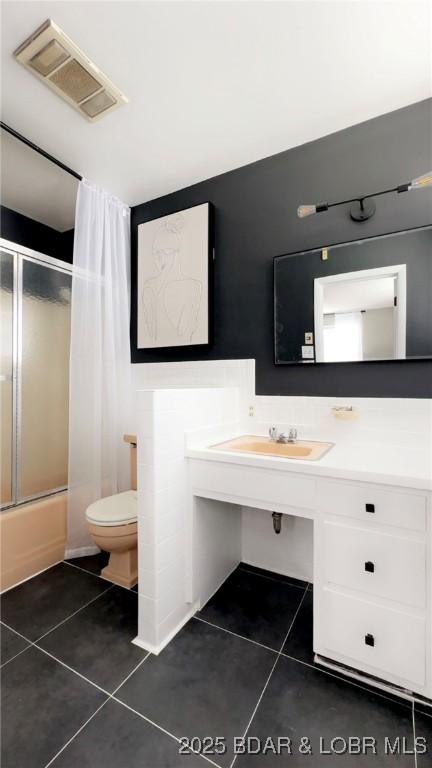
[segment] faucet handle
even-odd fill
[[[292,427],[291,427],[289,431],[289,440],[295,441],[297,438],[298,433],[296,428]]]
[[[273,426],[269,428],[269,434],[270,440],[276,440],[278,436],[278,431],[276,426]]]

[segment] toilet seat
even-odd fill
[[[132,490],[102,498],[90,504],[86,511],[86,518],[89,523],[99,526],[118,526],[130,524],[137,522],[137,490]]]

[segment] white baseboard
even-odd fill
[[[95,545],[88,545],[83,547],[71,549],[66,549],[65,555],[65,559],[70,559],[97,554],[101,551],[100,548]]]
[[[171,641],[174,637],[193,616],[198,611],[198,604],[195,604],[186,614],[161,643],[157,645],[146,644],[137,637],[132,640],[132,644],[133,644],[157,656]]]

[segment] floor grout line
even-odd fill
[[[329,676],[342,681],[367,692],[371,692],[375,695],[398,704],[407,708],[409,707],[409,700],[399,699],[400,698],[393,699],[381,692],[379,688],[371,690],[365,687],[352,679],[338,675],[331,671],[309,663],[285,653],[281,649],[279,652],[265,645],[215,624],[195,615],[193,618],[246,641],[257,645],[265,649],[308,667]],[[2,620],[1,619],[0,623],[26,641],[30,645],[17,654],[1,664],[0,669],[1,669],[33,646],[46,653],[61,664],[63,663],[52,655],[40,648],[36,644],[47,635],[85,607],[93,602],[111,589],[114,585],[111,582],[109,587],[101,593],[36,640],[32,641]],[[295,619],[307,592],[309,587],[309,581],[304,589],[304,594],[289,629],[290,632]],[[66,561],[62,561],[83,572],[100,578],[105,581],[108,581],[80,567]],[[76,673],[92,685],[94,685],[91,681],[78,673]],[[150,655],[150,653],[136,666],[140,666],[143,662]],[[116,690],[124,684],[127,678],[125,678]],[[431,718],[432,714],[424,713],[424,715]],[[64,666],[74,672],[73,668],[71,668],[64,664]],[[103,689],[99,689],[108,695],[110,694]],[[133,592],[133,590],[123,587],[128,591]],[[282,649],[285,644],[287,637],[283,642]],[[251,570],[246,572],[254,573]],[[264,576],[262,578],[272,578]],[[133,674],[129,673],[128,677]]]
[[[66,749],[77,736],[108,702],[111,698],[107,698],[95,711],[80,727],[73,735],[49,761],[43,768],[49,768],[65,749]]]
[[[78,671],[71,667],[51,653],[42,647],[38,645],[38,641],[32,641],[20,633],[16,632],[20,637],[28,642],[30,646],[15,656],[19,656],[23,652],[28,650],[32,647],[35,648],[49,657],[59,664],[67,669],[109,697],[113,695],[108,691],[97,684]],[[139,666],[151,655],[149,651],[145,656],[117,687],[114,692],[116,692]],[[4,622],[0,622],[5,626],[13,631],[16,631]],[[12,659],[5,662],[3,666],[4,666],[12,660]]]
[[[21,655],[31,647],[31,644],[30,644],[25,648],[23,649],[19,652],[10,658],[8,659],[0,665],[0,670],[10,662],[17,658],[17,657]]]
[[[277,654],[278,652],[276,649],[272,648],[250,638],[241,635],[218,625],[208,621],[198,616],[194,615],[192,618],[208,625],[212,627],[223,631],[233,636],[263,648],[267,650]]]
[[[111,696],[113,697],[126,682],[151,655],[149,651],[131,671],[125,678],[115,689],[112,693]]]
[[[412,725],[413,731],[414,753],[414,764],[415,768],[417,768],[418,763],[417,758],[416,737],[415,716],[414,706],[414,702],[412,702]]]
[[[61,660],[40,646],[35,643],[31,643],[35,648],[43,653],[85,681],[106,695],[110,697],[110,692],[103,688],[96,683],[92,681],[84,675],[71,667]]]
[[[258,573],[246,567],[239,565],[238,570],[269,580],[282,584],[286,586],[290,586],[295,587],[301,590],[305,589],[305,587],[301,585],[286,581],[281,578],[280,579],[274,576],[269,576],[265,574]],[[308,585],[309,585],[309,582],[304,582]],[[284,578],[289,579],[289,576]]]
[[[34,642],[30,640],[30,639],[19,632],[8,624],[2,620],[1,619],[1,624],[16,634],[27,642],[31,644]]]
[[[112,584],[106,589],[97,595],[61,621],[46,632],[33,641],[20,633],[12,627],[2,621],[0,623],[23,639],[31,645],[35,645],[52,632],[65,623],[74,616],[78,614],[82,610],[90,605],[105,594],[112,589],[113,585]],[[13,657],[7,660],[7,661],[0,665],[1,668],[28,649],[25,648]]]
[[[98,713],[109,701],[115,697],[115,695],[120,688],[129,678],[143,663],[150,655],[150,651],[133,669],[119,685],[105,700],[96,710],[80,727],[73,735],[63,746],[50,760],[44,768],[48,768],[56,759],[71,743],[76,737]]]
[[[82,606],[49,630],[39,637],[34,641],[35,644],[39,642],[48,635],[69,620],[74,616],[97,600],[112,589],[112,585],[106,589],[90,600]]]
[[[353,679],[346,677],[341,674],[340,676],[329,670],[294,657],[286,653],[282,650],[278,651],[255,641],[242,635],[233,632],[221,626],[205,620],[195,614],[192,618],[210,625],[222,631],[235,636],[248,642],[253,643],[265,649],[277,654],[322,673],[360,689],[405,707],[409,708],[412,702],[408,699],[404,699],[396,694],[394,699],[384,693],[378,688],[369,689]],[[432,712],[431,715],[424,713],[427,717],[432,717]],[[301,602],[302,603],[306,595],[303,595]],[[297,614],[301,606],[300,604],[296,613]],[[284,641],[282,649],[285,644],[287,637]],[[309,591],[306,586],[305,593]]]
[[[55,627],[36,641],[31,640],[15,630],[4,622],[0,622],[7,628],[14,632],[29,644],[27,648],[20,652],[17,656],[32,647],[37,649],[68,670],[82,679],[86,682],[100,691],[107,697],[104,701],[95,711],[80,727],[66,743],[49,761],[44,768],[49,768],[57,758],[72,742],[86,726],[109,701],[112,700],[131,711],[142,719],[163,732],[178,743],[180,743],[179,738],[165,729],[164,727],[156,723],[135,710],[120,699],[117,698],[116,694],[125,683],[152,654],[149,651],[140,661],[128,674],[115,689],[112,693],[110,693],[87,677],[71,667],[37,644],[40,640],[56,628]],[[194,752],[194,754],[217,768],[221,767],[211,760],[207,756]],[[106,590],[85,605],[89,605],[111,589],[113,585],[111,584]],[[84,606],[67,618],[76,614],[86,606]],[[66,619],[58,625],[65,623]]]
[[[251,725],[261,702],[280,657],[284,646],[287,640],[298,614],[307,593],[308,588],[308,584],[306,584],[303,595],[300,601],[281,646],[268,677],[247,725],[242,738],[245,739]],[[228,768],[233,768],[237,758],[236,754]]]
[[[180,744],[180,739],[160,725],[133,708],[118,698],[113,694],[111,697],[112,699],[126,708],[148,723],[152,725],[173,739]],[[217,768],[221,768],[221,766],[206,756],[202,754],[191,750],[191,754],[200,757],[211,764]]]
[[[79,566],[69,561],[65,560],[64,559],[63,563],[78,570],[101,580],[107,583],[109,583],[113,586],[121,588],[133,593],[137,594],[134,588],[129,588],[123,585],[117,584],[114,583],[102,576]]]
[[[278,654],[279,655],[281,654],[287,640],[294,624],[298,614],[300,610],[307,593],[308,589],[308,582],[304,590],[304,593],[300,601],[296,611],[289,626],[289,628]]]
[[[17,635],[28,643],[27,647],[23,649],[12,657],[8,659],[0,665],[0,670],[16,658],[31,648],[33,644],[29,639],[20,633],[15,630],[10,626],[3,621],[0,621],[0,624],[8,629]]]
[[[50,760],[44,767],[48,768],[55,760],[72,742],[87,725],[110,700],[114,701],[125,708],[129,710],[179,743],[180,739],[160,725],[145,716],[141,713],[131,707],[116,696],[117,692],[125,683],[152,654],[150,652],[137,664],[112,693],[110,693],[101,688],[87,678],[66,665],[51,654],[39,648],[54,660],[79,676],[106,694],[107,698],[85,722],[80,727],[73,735],[63,746]],[[221,767],[205,756],[194,752],[193,754],[203,758],[207,762],[219,768]]]

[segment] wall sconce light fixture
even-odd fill
[[[350,215],[353,220],[358,221],[365,221],[371,218],[375,214],[376,208],[376,204],[372,198],[394,192],[400,193],[416,189],[421,189],[432,186],[432,171],[431,171],[409,182],[390,189],[357,198],[350,199],[338,202],[300,205],[297,210],[297,214],[299,218],[304,218],[313,214],[323,212],[333,207],[351,203]]]

